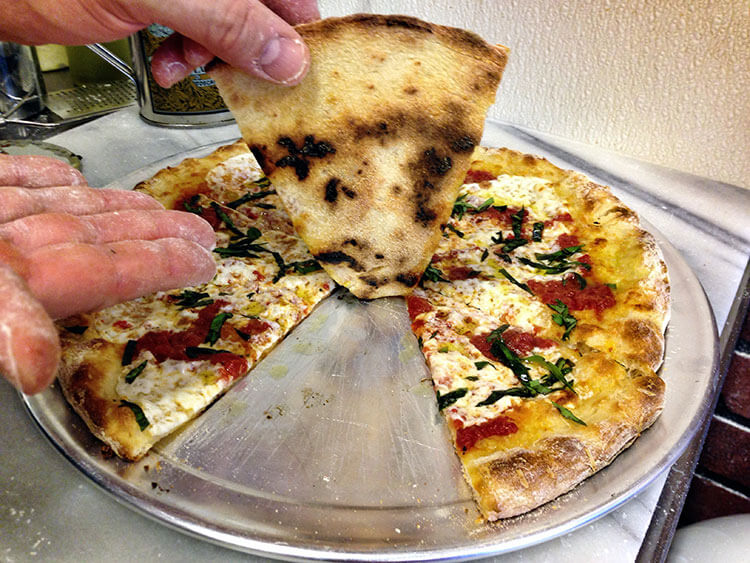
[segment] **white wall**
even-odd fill
[[[490,117],[614,150],[652,162],[750,188],[750,0],[432,0],[319,0],[324,17],[358,12],[403,13],[437,23],[471,29],[490,41],[511,47],[511,57]]]

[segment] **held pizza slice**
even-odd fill
[[[64,395],[95,435],[111,447],[116,454],[126,459],[140,459],[156,442],[196,416],[247,372],[334,289],[334,283],[317,264],[297,236],[270,227],[228,207],[222,206],[202,193],[224,180],[205,180],[207,173],[227,152],[238,158],[235,149],[221,149],[203,161],[193,159],[157,175],[155,182],[142,184],[139,189],[161,191],[161,199],[174,208],[187,204],[191,211],[207,217],[217,231],[217,274],[212,281],[201,286],[155,294],[89,314],[60,321],[63,355],[59,379]]]
[[[299,86],[283,87],[259,80],[221,63],[211,72],[245,139],[282,198],[296,230],[329,275],[361,298],[408,294],[417,283],[440,239],[440,228],[448,218],[459,187],[482,134],[486,110],[492,104],[506,62],[507,48],[490,45],[471,32],[434,25],[404,16],[356,15],[343,18],[332,18],[295,27],[311,50],[311,70]]]

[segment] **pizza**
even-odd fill
[[[658,417],[664,401],[664,383],[656,373],[663,357],[665,328],[669,317],[669,279],[659,249],[633,213],[607,190],[577,173],[563,170],[543,159],[509,150],[477,147],[436,249],[414,292],[403,300],[432,378],[437,410],[442,413],[463,471],[486,521],[522,514],[560,495],[609,463]],[[63,357],[59,380],[64,395],[95,435],[123,459],[140,459],[156,442],[192,420],[246,374],[336,287],[297,235],[277,193],[242,140],[199,159],[188,159],[136,186],[171,208],[200,214],[216,229],[217,275],[208,285],[160,293],[59,322]]]
[[[157,442],[199,414],[244,375],[336,287],[291,228],[291,223],[277,196],[243,142],[221,148],[203,159],[187,159],[177,166],[162,171],[136,187],[160,200],[167,208],[194,212],[206,219],[216,230],[216,275],[210,283],[186,289],[158,293],[96,312],[72,317],[59,322],[63,357],[58,379],[64,395],[94,433],[118,455],[129,460],[139,459]]]
[[[610,462],[656,419],[664,403],[664,383],[654,371],[662,363],[664,334],[669,315],[669,281],[665,265],[652,236],[640,227],[636,215],[605,189],[577,173],[561,170],[545,160],[509,150],[478,148],[442,238],[418,289],[406,299],[413,329],[432,374],[438,405],[450,430],[459,459],[483,515],[490,520],[518,515],[557,497]]]
[[[290,87],[271,84],[222,63],[215,66],[211,72],[245,139],[282,199],[297,232],[329,276],[362,299],[410,293],[420,279],[438,243],[474,149],[481,139],[487,109],[492,104],[509,54],[507,48],[489,44],[471,32],[432,24],[411,17],[360,14],[343,18],[332,18],[296,26],[311,53],[311,69],[300,85]]]

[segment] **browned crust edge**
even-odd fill
[[[485,518],[491,521],[520,515],[553,500],[572,489],[584,480],[608,465],[657,419],[663,407],[665,388],[664,382],[654,374],[640,376],[634,379],[635,390],[640,395],[627,416],[601,422],[587,428],[587,433],[547,436],[526,448],[518,448],[488,460],[473,469],[474,475],[475,494],[481,511]],[[472,482],[471,475],[467,472],[468,480]]]

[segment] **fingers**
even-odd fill
[[[155,20],[179,32],[229,64],[260,78],[281,84],[290,85],[298,83],[306,73],[309,65],[309,52],[296,31],[278,15],[257,0],[220,0],[209,3],[198,3],[193,0],[166,2],[155,0],[143,0]],[[185,53],[185,47],[192,49],[192,43],[185,44],[181,39],[174,39],[154,54],[152,61],[152,73],[157,83],[164,87],[168,87],[187,76],[192,68],[188,61],[190,55]],[[305,2],[296,2],[303,17],[311,17],[312,12]],[[294,15],[294,10],[288,10],[287,15]],[[276,2],[277,7],[282,3]]]
[[[315,21],[321,18],[316,0],[261,0],[265,5],[282,18],[289,23],[293,25]]]
[[[16,186],[34,188],[52,186],[87,185],[86,179],[79,171],[62,161],[55,158],[32,155],[0,155],[0,186]]]
[[[0,373],[17,388],[27,394],[39,392],[48,386],[54,378],[60,357],[60,347],[55,326],[41,305],[30,293],[25,283],[16,273],[6,266],[0,265],[0,291],[4,297],[3,306],[0,310]]]
[[[81,216],[58,213],[49,213],[24,217],[0,226],[0,238],[12,244],[20,253],[26,253],[44,246],[70,242],[92,244],[101,244],[124,240],[153,240],[165,238],[181,238],[195,243],[209,250],[215,246],[215,233],[207,222],[195,214],[170,210],[127,210]]]
[[[13,187],[0,187],[0,223],[5,223],[34,214],[54,212],[78,215],[87,215],[122,209],[164,209],[158,202],[146,194],[124,190],[108,189],[95,189],[84,187],[50,187],[31,190]]]
[[[28,265],[27,283],[30,289],[52,318],[62,318],[76,313],[96,310],[158,291],[201,284],[210,280],[215,272],[215,262],[210,251],[196,243],[176,238],[170,238],[151,241],[124,241],[101,245],[73,243],[45,246],[29,253],[27,257]]]

